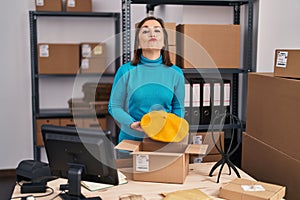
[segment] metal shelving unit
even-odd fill
[[[47,12],[33,11],[29,11],[30,31],[30,39],[31,61],[31,71],[32,93],[32,111],[33,139],[33,143],[34,159],[40,160],[40,148],[36,144],[36,120],[44,118],[69,117],[73,117],[73,116],[68,109],[40,109],[39,96],[39,79],[42,78],[52,78],[50,77],[62,78],[77,77],[73,74],[60,75],[56,74],[44,75],[38,75],[38,52],[37,48],[38,40],[38,31],[37,22],[38,18],[43,17],[63,17],[76,18],[80,17],[93,18],[114,18],[114,34],[117,35],[120,33],[120,13],[102,12]],[[119,59],[120,51],[120,38],[115,36],[115,56],[116,54],[115,66],[116,70],[120,64],[120,57]],[[78,76],[84,77],[88,76],[92,77],[99,76],[99,74],[83,74]],[[102,74],[103,76],[108,77],[113,77],[115,74]]]
[[[131,41],[130,43],[131,35],[130,31],[131,27],[131,4],[146,4],[147,10],[152,9],[158,5],[184,5],[207,6],[229,6],[233,8],[234,13],[233,20],[233,24],[240,24],[240,6],[247,4],[248,8],[247,19],[248,17],[248,25],[246,56],[246,65],[241,69],[199,69],[182,69],[186,77],[194,77],[198,74],[232,74],[232,114],[238,115],[239,109],[238,110],[239,98],[238,94],[239,92],[239,74],[247,74],[247,72],[251,71],[252,65],[252,53],[253,11],[253,0],[150,0],[122,0],[122,15],[123,47],[122,51],[123,57],[123,63],[129,62],[131,59]],[[200,126],[201,129],[207,129],[207,126]]]

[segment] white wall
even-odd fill
[[[300,8],[300,4],[299,0],[260,0],[259,3],[259,12],[258,33],[257,56],[257,72],[273,72],[274,60],[274,55],[275,49],[280,48],[295,48],[300,49]]]

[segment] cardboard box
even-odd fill
[[[175,46],[176,46],[176,23],[169,22],[165,22],[164,25],[168,35],[168,45]]]
[[[221,155],[215,146],[214,142],[213,141],[211,132],[191,132],[189,136],[189,143],[194,144],[204,144],[208,145],[207,154],[208,155],[203,156],[195,155],[191,155],[190,158],[190,163],[212,162],[216,162],[220,160],[222,157]],[[215,132],[215,140],[219,148],[221,143],[223,150],[224,148],[224,132],[221,132],[220,134],[217,132]]]
[[[230,200],[280,200],[284,197],[285,193],[285,187],[273,184],[250,180],[240,178],[236,178],[236,179],[221,187],[219,195],[219,197],[224,198]]]
[[[175,65],[176,63],[176,46],[172,45],[174,46],[169,45],[168,47],[169,49],[169,54],[171,62]]]
[[[66,11],[69,12],[92,12],[92,0],[66,0]]]
[[[62,5],[62,0],[35,0],[35,5],[36,11],[58,11],[58,12],[62,11],[63,6]]]
[[[300,159],[300,146],[299,144],[300,136],[299,132],[300,128],[299,118],[300,108],[299,104],[300,100],[300,80],[275,77],[272,73],[267,74],[261,73],[249,73],[248,78],[248,94],[247,99],[246,128],[246,132],[250,135],[282,152],[299,161]]]
[[[292,49],[277,49],[275,52],[274,71],[275,76],[281,77],[294,78],[300,78],[300,50]]]
[[[38,68],[39,74],[77,74],[77,73],[79,69],[79,44],[57,44],[43,43],[39,43],[38,46]]]
[[[141,142],[138,141],[124,140],[115,147],[117,149],[132,151],[133,157],[133,180],[140,181],[156,182],[171,183],[184,183],[185,178],[188,173],[189,169],[189,154],[197,154],[204,155],[207,149],[207,145],[201,145],[178,143],[170,143],[156,142],[149,139],[145,139]]]
[[[192,24],[182,24],[177,26],[177,33],[178,39],[176,44],[177,48],[177,65],[183,68],[240,68],[240,25],[234,25]]]
[[[107,121],[105,117],[101,118],[84,118],[83,121],[83,128],[99,129],[103,130],[107,130]]]
[[[242,140],[242,170],[254,178],[261,181],[268,182],[284,186],[286,187],[286,192],[285,199],[299,199],[299,195],[300,175],[299,171],[300,167],[300,163],[298,159],[293,158],[285,153],[266,143],[244,132]],[[269,131],[269,137],[272,137],[272,132]]]
[[[105,43],[82,43],[80,44],[81,54],[81,63],[80,65],[81,73],[104,73],[106,69],[106,47]]]
[[[41,131],[41,125],[43,124],[56,125],[60,125],[60,123],[59,119],[54,119],[54,118],[52,119],[40,119],[36,120],[36,145],[40,147],[45,145],[44,144],[43,139]]]

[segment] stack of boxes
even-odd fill
[[[92,0],[35,0],[36,11],[46,11],[59,12],[63,11],[70,12],[92,12]]]
[[[258,180],[269,182],[286,186],[287,190],[286,199],[299,199],[299,194],[300,176],[299,172],[300,166],[300,147],[298,143],[300,138],[299,131],[300,127],[299,118],[300,109],[299,105],[300,99],[300,74],[293,71],[299,69],[299,63],[295,61],[300,58],[299,50],[297,57],[292,50],[286,50],[287,55],[280,50],[276,51],[274,69],[275,73],[249,73],[248,86],[246,133],[243,134],[242,155],[242,169]],[[279,70],[277,64],[281,63]],[[292,74],[294,79],[290,78]]]

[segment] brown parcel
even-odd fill
[[[182,24],[177,26],[178,39],[176,44],[177,48],[177,53],[176,64],[181,67],[186,68],[216,68],[214,67],[223,68],[240,68],[240,27],[239,25],[197,24]]]
[[[266,183],[258,181],[249,180],[240,178],[236,178],[236,179],[221,187],[220,194],[219,192],[219,197],[224,198],[230,200],[280,200],[284,197],[285,193],[285,187],[273,184]],[[265,190],[263,191],[252,191],[255,190],[255,186],[257,186],[258,190],[263,189]],[[244,186],[247,189],[243,189]]]
[[[66,4],[65,8],[66,6],[66,11],[69,12],[92,12],[92,0],[66,0]]]
[[[35,0],[35,3],[36,11],[62,11],[62,0],[45,0],[41,1],[39,0]]]
[[[75,74],[78,72],[79,68],[79,44],[61,44],[39,43],[38,46],[38,66],[39,74]]]
[[[190,163],[210,162],[215,162],[219,161],[222,157],[220,153],[215,146],[215,145],[212,138],[212,134],[209,132],[192,132],[189,134],[190,138],[189,141],[192,141],[189,143],[196,144],[208,144],[207,155],[203,156],[195,155],[191,155],[190,158]],[[221,146],[224,147],[224,132],[218,133],[220,132],[214,132],[214,135],[216,143],[220,149],[220,144],[221,142]],[[200,140],[201,138],[201,142]]]
[[[274,71],[275,76],[281,77],[294,78],[300,78],[300,50],[292,49],[277,49],[275,52]]]
[[[299,104],[300,100],[300,80],[276,77],[271,73],[249,73],[248,78],[248,94],[247,98],[246,129],[246,133],[269,145],[282,152],[299,161],[300,159],[300,146],[299,144],[300,136],[299,132],[300,128],[299,118],[300,108]]]
[[[122,150],[132,151],[133,157],[133,180],[140,181],[154,182],[173,183],[184,183],[184,182],[189,170],[189,153],[205,155],[207,149],[207,145],[200,145],[177,143],[170,143],[156,142],[149,139],[145,139],[141,142],[138,141],[124,140],[114,148]]]
[[[289,200],[290,199],[294,200],[299,199],[299,195],[300,175],[299,171],[300,167],[300,162],[285,153],[280,151],[272,146],[263,142],[252,136],[244,132],[242,140],[242,170],[254,178],[261,181],[273,183],[282,185],[286,187],[286,194],[285,199]],[[269,132],[270,137],[272,137],[272,132]],[[286,137],[285,134],[282,134],[282,138]]]

